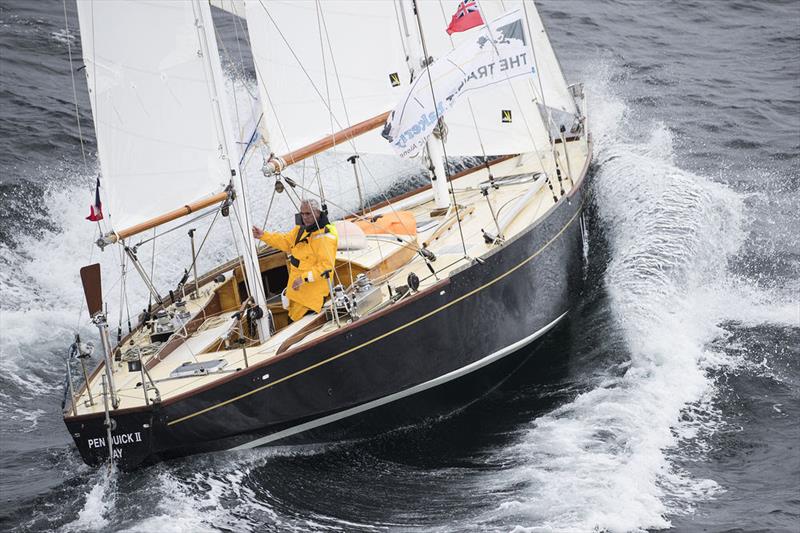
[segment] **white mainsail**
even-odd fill
[[[279,155],[312,143],[336,131],[394,108],[411,83],[405,58],[414,46],[410,39],[419,40],[416,17],[412,13],[410,0],[393,0],[370,2],[355,0],[314,1],[246,0],[247,22],[271,149]],[[482,91],[473,91],[447,114],[447,156],[513,154],[548,150],[550,139],[539,109],[540,104],[569,113],[575,113],[575,106],[533,2],[484,0],[479,3],[485,20],[491,20],[504,13],[516,9],[525,16],[525,28],[534,49],[536,71],[542,76],[531,79],[512,79]],[[448,35],[445,30],[458,4],[457,0],[417,3],[428,52],[436,61],[445,56],[477,30]],[[356,151],[394,155],[389,144],[373,131],[355,140]],[[415,76],[421,75],[422,69],[416,65]],[[512,122],[502,120],[510,113]],[[345,151],[353,152],[349,142]]]
[[[333,1],[318,2],[302,0],[280,1],[246,0],[246,14],[249,34],[261,95],[270,148],[277,154],[283,154],[312,143],[328,135],[385,112],[393,107],[407,85],[409,79],[394,1]],[[357,150],[361,152],[393,154],[385,141],[375,134],[355,139]],[[353,153],[349,142],[345,151]]]
[[[221,191],[229,184],[231,175],[216,131],[214,112],[201,50],[193,3],[180,0],[121,0],[112,2],[77,0],[84,60],[96,133],[108,214],[113,229],[121,230]]]

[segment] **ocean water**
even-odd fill
[[[595,157],[590,176],[589,239],[586,288],[568,323],[553,333],[534,356],[550,366],[520,372],[498,390],[457,414],[374,439],[322,446],[284,447],[191,457],[128,474],[87,468],[76,453],[60,416],[66,350],[76,330],[90,339],[77,270],[98,259],[109,273],[120,258],[112,248],[101,253],[91,244],[96,228],[84,220],[98,167],[84,78],[76,76],[81,133],[77,128],[68,53],[81,65],[75,5],[61,1],[0,1],[0,493],[0,529],[19,531],[637,531],[800,531],[800,190],[800,2],[589,0],[540,1],[540,11],[570,81],[585,81]],[[371,195],[387,194],[410,179],[415,167],[372,160],[367,181]],[[189,245],[179,231],[159,245],[159,284],[175,284]],[[226,16],[218,16],[238,97],[253,91],[251,76],[235,67],[242,30]],[[247,166],[257,219],[265,215],[269,196],[255,157]],[[329,166],[330,198],[344,208],[352,207],[346,191],[350,170]],[[204,268],[231,255],[232,245],[222,230],[210,236]],[[111,309],[120,308],[118,278],[105,282]],[[130,280],[131,306],[142,306],[147,292]],[[291,208],[278,204],[278,219],[288,224]],[[314,170],[297,170],[302,181]]]

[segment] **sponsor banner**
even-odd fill
[[[524,15],[521,10],[513,10],[506,13],[471,33],[468,39],[445,56],[437,60],[417,76],[409,91],[392,112],[383,131],[383,136],[390,142],[397,153],[403,157],[412,157],[418,154],[436,125],[437,117],[441,117],[456,104],[460,96],[469,91],[481,89],[519,77],[531,76],[535,73],[533,57],[525,30]]]

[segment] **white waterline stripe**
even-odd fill
[[[328,424],[404,398],[450,381],[479,369],[530,343],[548,331],[566,316],[568,312],[564,313],[536,332],[504,348],[466,366],[410,388],[346,410],[298,425],[229,449],[231,451],[251,449],[301,432]]]

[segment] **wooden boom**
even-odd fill
[[[265,174],[275,174],[280,172],[289,165],[296,163],[343,143],[381,126],[385,123],[390,113],[388,111],[328,136],[311,144],[278,157],[273,157],[265,162],[264,170]]]
[[[311,144],[281,156],[272,158],[265,162],[265,173],[278,173],[288,166],[329,149],[379,127],[385,123],[390,113],[388,111],[328,136]],[[228,192],[220,192],[208,198],[197,201],[117,232],[111,233],[105,236],[104,240],[110,244],[184,216],[196,211],[223,201],[228,198]]]
[[[183,206],[179,208],[135,225],[118,232],[111,233],[105,237],[106,241],[112,243],[142,232],[187,215],[198,210],[205,208],[224,201],[228,198],[228,191],[223,191],[212,196]]]

